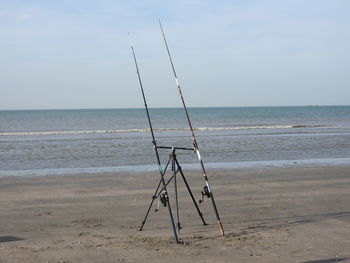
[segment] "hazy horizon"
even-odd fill
[[[279,108],[288,107],[349,107],[350,105],[327,105],[312,104],[308,105],[279,105],[271,106],[267,105],[253,106],[255,105],[249,106],[209,106],[205,107],[201,106],[187,106],[188,109],[195,108],[193,109],[200,108],[266,108],[264,107],[276,108],[281,107]],[[128,108],[54,108],[22,109],[0,109],[0,111],[44,111],[49,110],[47,111],[63,110],[61,111],[68,110],[121,110],[130,110],[134,109],[141,110],[146,108],[142,107],[130,107]],[[183,109],[182,105],[177,107],[147,107],[150,109]]]

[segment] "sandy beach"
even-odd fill
[[[202,262],[300,262],[307,263],[350,262],[350,167],[345,166],[333,167],[281,168],[253,170],[210,171],[209,175],[226,234],[223,238],[219,233],[211,204],[208,199],[200,206],[208,225],[203,227],[183,184],[179,181],[181,230],[180,237],[182,244],[175,245],[169,223],[168,212],[163,206],[157,214],[152,209],[143,231],[138,231],[138,227],[141,223],[159,179],[158,173],[146,173],[87,174],[62,176],[20,177],[0,177],[0,262]],[[197,200],[204,182],[199,172],[192,171],[185,174]],[[173,196],[171,185],[170,197]]]

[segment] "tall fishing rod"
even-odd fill
[[[153,128],[150,117],[149,110],[147,104],[145,95],[141,78],[135,53],[135,51],[132,43],[130,33],[129,36],[130,44],[135,64],[136,70],[138,77],[140,87],[146,112],[149,126],[152,138],[152,142],[156,155],[158,166],[159,171],[161,176],[161,182],[163,186],[163,193],[169,212],[170,217],[170,221],[174,236],[176,243],[180,243],[179,242],[173,216],[170,204],[169,197],[166,186],[163,169],[161,165],[158,149],[157,147],[155,138]],[[140,229],[141,231],[144,224],[150,210],[150,207],[147,212],[146,216],[141,225]]]
[[[192,140],[194,147],[196,153],[201,167],[206,184],[203,191],[202,192],[202,201],[204,196],[206,196],[212,200],[212,203],[217,220],[218,226],[220,231],[222,235],[224,235],[224,231],[220,218],[216,205],[211,188],[209,183],[208,178],[200,152],[196,138],[188,112],[184,99],[182,92],[177,76],[172,58],[169,49],[163,28],[160,20],[159,19],[159,23],[162,34],[168,55],[172,69],[173,73],[182,103],[189,126],[192,137]]]

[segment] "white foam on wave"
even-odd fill
[[[121,133],[142,132],[146,132],[150,130],[148,129],[124,129],[122,130],[96,130],[88,131],[90,130],[82,131],[43,131],[23,132],[4,132],[0,133],[0,136],[19,136],[38,135],[59,135],[80,134],[95,134],[116,133]]]
[[[118,133],[131,133],[144,132],[148,132],[151,130],[148,128],[136,128],[134,129],[126,129],[104,130],[96,130],[74,131],[40,131],[18,132],[0,132],[0,136],[22,136],[45,135],[64,135],[95,134]],[[258,125],[254,126],[244,126],[222,127],[198,127],[193,129],[196,131],[218,131],[241,130],[248,130],[271,129],[284,129],[307,128],[316,128],[325,127],[327,126],[311,125]],[[190,130],[187,128],[157,128],[153,131],[160,132],[166,132],[183,131]]]

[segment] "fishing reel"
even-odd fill
[[[162,193],[159,197],[158,204],[156,208],[155,207],[155,212],[158,212],[159,211],[160,201],[165,208],[167,205],[168,196],[164,193]]]
[[[202,195],[201,199],[199,200],[199,204],[200,203],[204,202],[204,197],[210,198],[211,196],[211,192],[210,194],[209,190],[207,186],[204,186],[203,189],[203,191],[201,191],[201,195]]]
[[[164,193],[160,195],[160,200],[164,207],[168,206],[167,205],[167,195]]]

